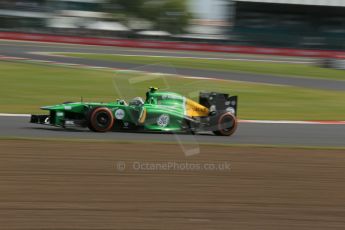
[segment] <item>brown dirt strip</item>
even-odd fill
[[[88,143],[84,142],[1,140],[0,148],[0,229],[74,229],[212,229],[345,229],[345,150],[319,150],[245,147],[201,146],[201,154],[190,157],[186,157],[177,145],[151,144]],[[220,170],[206,170],[202,167],[192,170],[187,170],[181,165],[221,165],[230,164],[231,171],[227,168]],[[160,170],[138,170],[137,166],[167,165],[173,163],[175,168],[160,168]],[[122,172],[117,168],[123,161],[126,165]]]

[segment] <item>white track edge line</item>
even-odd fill
[[[0,113],[0,117],[29,117],[32,115],[28,114],[16,114],[4,113]]]

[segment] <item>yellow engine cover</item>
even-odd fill
[[[188,99],[186,99],[185,104],[185,115],[192,117],[196,117],[207,116],[209,115],[209,109],[192,100]]]

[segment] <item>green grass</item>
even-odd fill
[[[152,64],[168,66],[172,68],[175,67],[202,69],[209,70],[234,71],[247,72],[261,74],[280,75],[294,77],[305,77],[339,80],[345,80],[345,71],[343,70],[328,69],[306,64],[273,63],[269,62],[236,61],[228,60],[212,60],[187,58],[159,57],[133,56],[128,56],[108,54],[96,54],[74,53],[54,53],[71,57],[85,58],[89,59],[104,60],[121,62],[143,64]]]
[[[84,96],[84,101],[114,101],[118,96],[116,88],[120,89],[121,94],[128,98],[136,96],[144,96],[148,86],[157,86],[163,89],[180,93],[196,99],[198,91],[205,90],[226,92],[239,95],[239,118],[244,119],[276,119],[299,120],[345,120],[345,92],[339,92],[306,89],[294,87],[226,81],[186,79],[168,76],[159,76],[144,74],[138,74],[100,70],[95,70],[15,62],[8,62],[0,61],[0,112],[15,113],[37,113],[40,106],[60,103],[66,101],[80,101],[80,96]]]

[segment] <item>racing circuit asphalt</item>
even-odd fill
[[[113,141],[124,141],[129,140],[175,142],[190,143],[197,146],[200,143],[230,144],[259,145],[313,146],[318,147],[345,147],[345,125],[313,125],[307,124],[303,125],[299,124],[260,124],[240,123],[238,129],[234,135],[230,137],[223,137],[215,136],[210,133],[206,133],[195,135],[180,134],[180,135],[171,134],[151,133],[112,132],[104,133],[98,133],[92,132],[87,129],[66,129],[36,124],[29,124],[29,117],[0,117],[0,137],[46,138],[75,139],[85,139],[83,140],[93,139]]]
[[[275,124],[240,124],[237,131],[233,137],[219,137],[208,134],[196,135],[179,135],[147,133],[125,133],[121,132],[103,133],[95,133],[84,130],[66,130],[58,128],[46,127],[29,123],[29,118],[25,117],[0,117],[0,137],[48,138],[81,139],[96,139],[122,141],[128,140],[177,142],[182,141],[196,144],[201,143],[238,144],[304,146],[345,147],[345,125]],[[0,41],[0,55],[16,57],[20,57],[97,66],[132,69],[138,68],[141,65],[115,62],[88,60],[76,58],[72,58],[45,56],[31,53],[34,52],[76,52],[99,53],[130,54],[170,56],[206,57],[229,58],[240,58],[266,60],[266,56],[245,56],[233,54],[170,51],[158,50],[142,50],[123,48],[69,45],[41,43]],[[171,73],[192,76],[244,81],[292,85],[296,86],[334,90],[345,90],[345,81],[311,79],[303,78],[295,78],[281,77],[266,75],[259,75],[244,73],[236,73],[178,68]],[[310,62],[315,60],[303,58],[269,57],[273,60]],[[171,68],[151,65],[142,70],[157,72],[162,72],[171,71]]]

